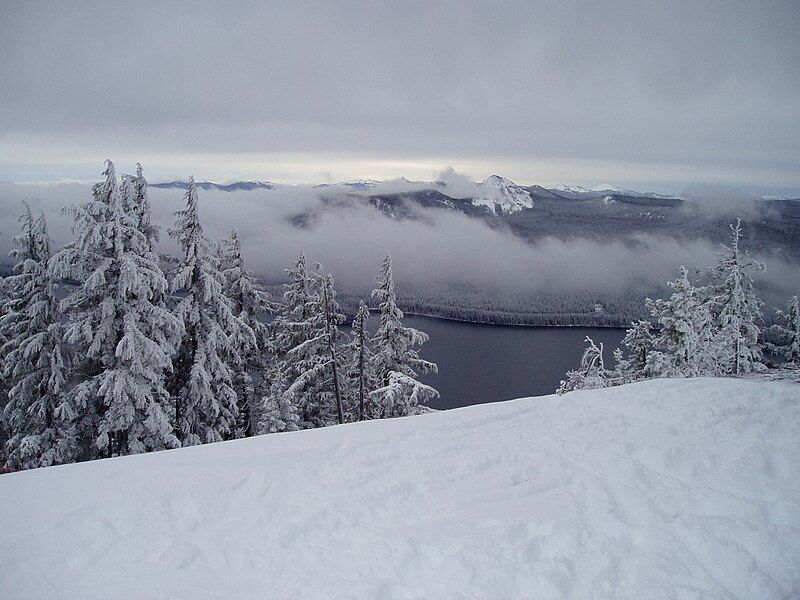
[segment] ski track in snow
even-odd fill
[[[730,379],[654,380],[612,389],[512,401],[386,421],[355,424],[0,476],[0,597],[77,599],[346,598],[748,598],[759,599],[800,597],[800,384]]]

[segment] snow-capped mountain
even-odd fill
[[[478,187],[480,195],[472,199],[473,206],[485,206],[493,210],[500,208],[503,213],[510,213],[525,209],[533,208],[533,200],[530,192],[524,188],[505,178],[497,175],[492,175],[484,180]]]
[[[318,184],[313,187],[318,188],[333,188],[340,187],[349,188],[355,191],[359,191],[368,190],[376,186],[381,183],[381,181],[370,179],[356,179],[354,180],[342,181],[335,183],[328,183]]]
[[[651,192],[640,192],[611,185],[612,184],[605,183],[593,186],[586,187],[575,185],[569,185],[561,184],[545,188],[563,197],[574,199],[602,198],[606,196],[622,195],[630,197],[655,198],[674,198],[675,196],[664,195]]]
[[[373,188],[381,182],[377,180],[369,179],[358,179],[348,181],[340,182],[336,185],[342,186],[349,187],[353,189],[360,190]]]
[[[223,184],[206,181],[199,181],[194,184],[200,188],[206,190],[216,190],[229,192],[238,191],[246,191],[258,189],[273,189],[276,184],[270,182],[260,181],[239,181]],[[179,180],[169,182],[155,183],[149,183],[150,187],[162,189],[187,189],[189,183]]]
[[[588,187],[573,185],[560,184],[547,189],[551,190],[578,194],[600,193],[607,192],[630,193],[630,190],[625,190],[609,184],[604,184]]]

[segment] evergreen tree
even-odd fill
[[[7,313],[6,305],[8,301],[6,285],[0,283],[0,466],[7,463],[6,444],[10,433],[2,416],[8,403],[8,382],[4,375],[5,365],[6,364],[2,349],[5,344],[8,340],[4,336],[3,329],[1,324]]]
[[[300,419],[295,406],[288,395],[284,394],[278,394],[275,396],[269,396],[265,397],[263,410],[258,423],[258,433],[263,434],[276,433],[290,431],[295,431],[300,429]]]
[[[68,462],[75,451],[71,421],[75,416],[64,395],[69,358],[63,342],[63,330],[58,318],[53,281],[48,271],[50,244],[44,214],[35,219],[26,203],[26,212],[21,216],[22,233],[13,240],[15,247],[9,256],[16,261],[13,274],[3,282],[7,292],[0,328],[0,336],[5,342],[0,349],[3,359],[3,378],[8,387],[8,401],[3,410],[4,430],[10,433],[5,448],[7,464],[14,468],[33,468]]]
[[[143,170],[141,164],[137,163],[136,175],[130,178],[131,190],[131,206],[134,213],[137,224],[137,229],[145,236],[147,247],[150,252],[154,251],[156,242],[159,240],[159,228],[152,223],[151,214],[151,206],[149,198],[147,181],[143,174]]]
[[[336,301],[336,293],[333,286],[334,282],[332,275],[323,271],[321,265],[318,264],[322,305],[325,324],[325,352],[330,362],[331,375],[336,404],[338,424],[342,424],[344,420],[341,372],[339,361],[341,356],[340,347],[346,336],[338,328],[345,320],[345,316],[340,312],[338,303]]]
[[[612,352],[615,368],[609,371],[609,385],[622,385],[634,381],[630,362],[621,349],[618,347]]]
[[[763,263],[750,259],[745,251],[740,251],[741,229],[741,220],[737,219],[736,224],[730,226],[732,233],[732,242],[730,247],[723,245],[724,251],[719,253],[717,265],[711,271],[712,283],[709,290],[710,308],[716,328],[724,337],[720,338],[725,346],[722,368],[724,372],[737,374],[750,372],[761,368],[762,352],[759,339],[760,329],[757,323],[761,317],[760,308],[762,303],[755,294],[751,272],[765,269]]]
[[[708,362],[713,342],[712,322],[704,289],[696,287],[689,281],[687,270],[681,265],[677,280],[667,283],[673,291],[669,299],[646,300],[647,307],[661,328],[653,341],[654,351],[648,355],[645,374],[653,377],[696,376],[704,373],[709,366]]]
[[[181,246],[183,257],[176,269],[172,281],[172,291],[183,295],[176,307],[177,316],[183,325],[184,334],[175,362],[175,376],[172,384],[175,403],[175,432],[183,445],[193,445],[230,439],[235,436],[238,412],[238,399],[232,384],[231,365],[241,364],[236,341],[243,328],[250,329],[233,314],[231,304],[224,292],[224,278],[219,267],[219,260],[203,232],[198,213],[198,198],[194,179],[191,178],[185,195],[186,209],[176,212],[177,221],[170,233]],[[249,329],[248,338],[254,334]]]
[[[782,320],[784,324],[777,324],[773,326],[773,330],[782,338],[783,343],[779,345],[769,344],[768,346],[769,350],[784,357],[788,365],[796,366],[800,366],[800,302],[797,295],[791,297],[786,306],[786,311],[777,309],[776,314],[779,320]]]
[[[360,421],[380,417],[379,407],[375,406],[369,393],[379,387],[378,382],[372,370],[373,356],[367,324],[369,317],[369,311],[365,303],[361,300],[358,310],[351,327],[351,343],[346,353],[350,358],[350,367],[347,373],[347,377],[354,405],[352,411],[356,415],[356,419]]]
[[[297,260],[284,272],[289,276],[290,282],[284,285],[283,302],[277,306],[275,320],[269,325],[270,345],[274,353],[274,358],[269,375],[270,382],[269,393],[263,400],[264,410],[270,402],[292,402],[301,418],[301,422],[304,426],[313,427],[308,406],[300,406],[300,400],[287,393],[287,387],[298,379],[300,371],[294,360],[288,355],[290,351],[313,337],[312,326],[310,318],[315,300],[311,282],[308,275],[305,255],[302,251]]]
[[[614,351],[615,361],[615,366],[613,378],[617,384],[627,383],[647,378],[647,370],[648,358],[654,342],[654,337],[651,331],[652,326],[649,321],[640,320],[632,323],[630,328],[626,332],[623,342],[627,349],[627,354],[623,354],[619,348]]]
[[[382,387],[370,395],[382,403],[382,416],[402,416],[412,410],[418,400],[438,394],[432,387],[430,392],[419,392],[411,382],[416,380],[419,374],[438,372],[437,365],[420,358],[414,347],[422,344],[429,339],[427,334],[412,328],[402,326],[403,313],[397,305],[393,277],[391,257],[388,252],[382,263],[379,275],[377,279],[378,287],[372,292],[372,296],[378,299],[381,323],[373,339],[374,355],[371,362],[371,367]],[[405,377],[391,377],[391,373],[397,373]]]
[[[172,407],[165,385],[165,374],[171,367],[170,358],[180,333],[180,323],[165,307],[162,300],[168,288],[157,256],[151,249],[147,238],[139,229],[138,209],[130,195],[130,177],[120,191],[112,161],[107,161],[105,181],[93,186],[93,199],[73,210],[75,239],[52,258],[51,269],[55,276],[80,281],[78,288],[60,304],[68,316],[67,338],[76,348],[78,355],[86,357],[81,369],[83,376],[72,392],[72,403],[80,419],[80,434],[83,440],[91,440],[96,450],[84,443],[83,457],[94,457],[99,449],[108,455],[130,454],[175,447],[178,443],[172,431]]]
[[[439,392],[431,386],[422,383],[415,378],[398,371],[390,371],[386,385],[371,392],[370,396],[383,408],[384,417],[390,418],[417,414],[422,406],[430,400],[439,396]]]
[[[290,394],[286,393],[286,386],[279,374],[271,383],[271,388],[268,393],[263,399],[263,406],[257,426],[257,434],[265,434],[299,430],[301,425],[299,414]]]
[[[285,273],[289,276],[290,282],[284,285],[283,302],[276,308],[276,316],[269,329],[271,344],[276,357],[278,367],[283,371],[281,378],[289,382],[294,381],[298,374],[291,362],[286,360],[287,352],[310,338],[310,321],[311,309],[314,302],[312,287],[307,271],[305,254],[301,252],[298,258],[290,268],[285,269]]]
[[[603,356],[603,343],[598,348],[591,338],[587,336],[585,340],[588,344],[581,358],[581,363],[579,369],[566,372],[566,379],[561,381],[556,393],[560,395],[576,390],[604,388],[609,386],[608,374],[605,368]]]
[[[302,413],[305,426],[318,427],[337,422],[344,422],[341,373],[343,365],[342,346],[346,336],[337,327],[346,319],[339,309],[331,275],[324,272],[321,265],[317,265],[305,308],[309,317],[295,329],[304,331],[304,339],[287,351],[283,364],[292,366],[282,370],[283,375],[294,374],[293,379],[286,379],[286,392]]]
[[[221,242],[221,267],[225,283],[225,293],[232,304],[232,312],[243,326],[237,327],[232,342],[236,347],[239,360],[231,366],[233,370],[233,386],[238,399],[239,423],[237,427],[237,435],[242,438],[254,435],[258,421],[257,413],[259,401],[267,391],[269,382],[266,376],[270,358],[272,354],[267,326],[259,318],[259,313],[269,311],[270,305],[267,294],[261,289],[252,272],[246,268],[237,230],[232,230],[228,238]]]

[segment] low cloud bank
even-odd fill
[[[394,256],[397,284],[418,287],[460,284],[512,292],[546,291],[558,293],[588,291],[605,293],[650,289],[674,278],[679,264],[690,268],[713,263],[716,246],[703,240],[689,241],[643,235],[605,242],[582,239],[563,240],[550,236],[531,245],[504,230],[493,229],[481,220],[443,210],[420,210],[418,220],[395,220],[372,208],[362,196],[341,194],[337,189],[320,190],[308,187],[290,187],[234,193],[200,190],[200,214],[208,236],[222,238],[233,227],[239,231],[249,265],[260,276],[269,280],[281,279],[283,270],[303,249],[311,261],[320,261],[334,274],[341,290],[360,294],[371,288],[380,259],[387,250]],[[75,184],[45,186],[2,183],[0,187],[0,251],[5,258],[18,228],[17,218],[22,210],[22,201],[26,199],[34,210],[43,210],[47,216],[53,241],[57,247],[70,239],[71,218],[61,212],[62,208],[90,198],[90,186]],[[176,254],[178,249],[166,232],[174,221],[172,213],[183,206],[183,191],[174,189],[150,189],[155,222],[161,226],[161,250]],[[788,295],[800,289],[800,273],[796,266],[768,258],[766,272],[758,275],[761,282]]]

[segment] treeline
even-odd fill
[[[599,348],[589,336],[578,370],[568,371],[557,392],[562,394],[572,390],[601,388],[650,378],[736,375],[767,370],[764,351],[783,357],[786,366],[800,366],[800,305],[797,294],[789,299],[785,310],[777,310],[775,317],[778,322],[767,331],[761,328],[763,303],[755,293],[751,272],[764,269],[763,264],[750,258],[740,247],[742,234],[741,221],[731,226],[732,242],[719,253],[716,265],[698,271],[699,281],[690,281],[688,270],[681,265],[678,278],[668,284],[673,293],[666,299],[646,299],[645,306],[655,323],[648,320],[640,320],[632,323],[623,340],[626,352],[618,348],[614,352],[615,366],[611,370],[605,367],[602,343]],[[765,340],[766,332],[775,342]]]
[[[522,291],[498,288],[488,288],[455,283],[444,286],[433,285],[424,289],[406,285],[397,290],[397,300],[407,314],[417,314],[462,321],[499,325],[542,326],[584,326],[625,328],[632,320],[645,317],[647,313],[641,304],[644,297],[658,292],[657,288],[645,290],[622,290],[611,293],[593,292],[578,290],[560,292],[551,290]],[[353,314],[357,309],[359,297],[344,291],[339,299],[346,314]],[[270,284],[267,289],[276,288],[278,284]]]
[[[419,373],[436,372],[436,365],[420,358],[416,348],[427,340],[427,334],[402,325],[403,313],[397,306],[390,255],[382,261],[373,296],[377,303],[381,321],[374,335],[368,331],[369,311],[361,301],[349,336],[339,329],[346,320],[338,305],[333,276],[318,263],[309,269],[302,253],[287,271],[290,280],[278,302],[265,293],[245,264],[237,232],[216,243],[205,236],[199,216],[197,188],[191,180],[185,193],[185,204],[169,233],[181,246],[181,257],[164,257],[155,252],[160,230],[152,221],[146,180],[139,165],[135,175],[116,176],[114,164],[108,160],[103,181],[92,188],[92,199],[72,209],[74,240],[52,253],[44,215],[34,216],[27,205],[10,257],[17,263],[0,288],[0,384],[2,460],[8,468],[21,469],[145,452],[352,421],[408,415],[438,392],[416,380]],[[69,292],[58,301],[58,287]]]

